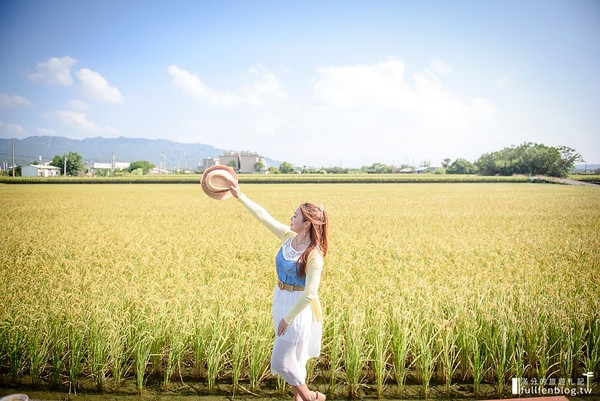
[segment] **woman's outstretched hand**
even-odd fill
[[[230,189],[231,194],[236,198],[238,198],[241,192],[239,186],[240,185],[236,182],[231,182],[229,187]]]

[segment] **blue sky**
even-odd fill
[[[594,0],[442,1],[222,1],[0,0],[0,138],[21,138],[37,135],[76,137],[143,137],[209,144],[226,150],[251,150],[272,158],[305,165],[358,167],[374,163],[417,164],[427,160],[439,166],[443,158],[476,160],[481,154],[529,141],[554,146],[565,145],[577,149],[588,163],[600,163],[600,2]]]

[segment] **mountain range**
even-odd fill
[[[57,136],[33,136],[22,139],[14,139],[14,156],[16,165],[27,165],[40,160],[44,163],[50,161],[57,155],[63,155],[69,152],[74,152],[81,155],[85,163],[92,162],[103,162],[108,163],[114,160],[118,162],[148,161],[160,167],[164,159],[164,167],[168,169],[180,168],[185,169],[196,169],[198,165],[202,165],[203,159],[209,157],[220,157],[225,151],[209,145],[196,143],[183,143],[162,139],[124,138],[126,137],[110,138],[97,137],[78,140]],[[0,138],[0,162],[3,166],[12,165],[13,149],[13,139]],[[281,162],[265,158],[268,165],[277,167]]]

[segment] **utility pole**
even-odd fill
[[[67,155],[64,156],[64,162],[63,160],[64,166],[64,171],[63,175],[66,177],[67,161]]]
[[[12,176],[14,179],[15,175],[15,159],[14,142],[14,137],[12,140]]]

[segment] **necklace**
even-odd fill
[[[297,241],[297,242],[294,246],[294,240],[295,240],[300,236],[298,235],[292,240],[292,244],[293,248],[297,249],[302,246],[305,245],[306,245],[307,248],[310,243],[310,236],[307,242],[305,239],[304,241]]]

